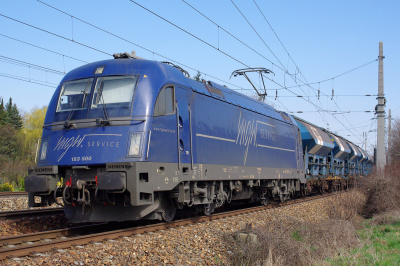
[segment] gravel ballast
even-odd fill
[[[38,207],[28,208],[28,197],[3,197],[1,198],[0,199],[0,211],[13,211],[20,210],[33,209],[37,209],[41,207]],[[50,206],[49,206],[45,208],[50,208],[61,207],[55,203],[54,203]],[[61,202],[60,198],[57,200]]]
[[[0,265],[167,265],[212,265],[216,264],[225,265],[230,265],[233,252],[236,246],[229,244],[232,241],[223,241],[223,236],[241,230],[250,224],[254,227],[262,226],[266,221],[283,220],[290,216],[301,221],[314,222],[329,219],[325,210],[326,206],[332,202],[332,198],[324,198],[306,202],[258,212],[207,222],[150,233],[90,244],[83,246],[77,246],[44,254],[38,254],[31,256],[0,261]],[[332,197],[342,197],[346,194],[341,194]]]

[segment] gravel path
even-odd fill
[[[329,219],[324,209],[333,200],[329,198],[324,198],[303,203],[234,217],[156,232],[113,240],[73,247],[44,254],[37,254],[33,256],[0,261],[0,265],[216,265],[231,265],[231,254],[235,247],[232,241],[222,241],[223,237],[230,233],[243,229],[250,223],[254,227],[262,226],[267,221],[279,220],[291,217],[304,221],[312,222]],[[342,194],[333,197],[341,197],[346,194]]]

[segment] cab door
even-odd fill
[[[188,90],[180,87],[175,87],[176,111],[176,115],[177,137],[177,141],[178,163],[178,167],[183,173],[188,172],[188,166],[183,164],[191,164],[191,138],[190,134],[191,130],[190,125],[189,109],[188,100]]]

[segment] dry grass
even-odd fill
[[[376,226],[398,223],[400,219],[400,164],[393,164],[385,169],[384,173],[374,173],[367,177],[358,179],[356,185],[356,190],[335,196],[327,200],[326,213],[330,219],[316,223],[304,222],[284,216],[280,221],[268,222],[263,228],[255,228],[247,227],[240,232],[253,233],[258,236],[258,242],[252,243],[245,241],[234,241],[232,235],[227,236],[225,240],[236,247],[232,261],[232,265],[304,265],[327,264],[326,258],[330,258],[330,261],[341,260],[340,257],[352,258],[356,261],[363,261],[363,256],[383,255],[378,252],[368,252],[368,255],[360,248],[356,254],[349,253],[352,248],[361,247],[356,228],[363,234],[371,233]],[[369,238],[364,238],[362,246],[372,247],[372,242],[368,245]],[[364,219],[374,217],[366,224]],[[380,261],[378,257],[372,259],[372,261]]]
[[[358,185],[358,189],[361,193],[365,195],[366,201],[360,213],[366,218],[370,218],[376,215],[400,209],[400,166],[396,165],[392,165],[387,168],[385,173],[375,173],[366,178],[359,180]]]
[[[258,235],[258,243],[250,243],[246,241],[240,241],[236,242],[237,248],[232,263],[235,265],[310,265],[329,257],[337,256],[339,250],[358,245],[359,243],[355,233],[355,229],[350,221],[338,220],[331,220],[314,223],[304,222],[294,219],[288,218],[268,223],[264,226],[265,227],[241,231]]]
[[[374,216],[374,217],[370,222],[370,224],[371,226],[384,225],[394,224],[400,222],[400,210],[393,210],[395,211],[391,211],[379,214]]]
[[[346,193],[331,197],[327,200],[326,213],[330,219],[338,220],[342,220],[349,221],[353,223],[359,223],[362,219],[360,216],[364,208],[365,208],[366,198],[364,194],[356,190],[354,190]]]

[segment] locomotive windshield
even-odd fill
[[[105,77],[97,79],[92,105],[91,108],[102,108],[102,105],[108,105],[108,107],[115,106],[126,108],[129,108],[131,104],[134,91],[134,86],[136,82],[136,77]]]
[[[138,77],[136,76],[124,76],[122,77],[99,77],[96,82],[96,85],[94,90],[92,102],[89,114],[90,118],[98,117],[99,112],[103,113],[103,109],[107,109],[108,116],[129,116],[130,114],[135,87]]]
[[[93,78],[89,79],[86,79],[70,82],[64,84],[61,91],[57,108],[57,112],[61,112],[74,110],[79,109],[84,109],[87,101],[87,97],[90,92],[92,86]]]
[[[111,76],[99,77],[95,80],[91,78],[84,79],[68,82],[62,86],[59,97],[54,121],[60,121],[90,118],[102,118],[106,111],[108,117],[117,117],[130,116],[138,76],[133,75],[129,76]],[[96,86],[92,86],[94,82]]]

